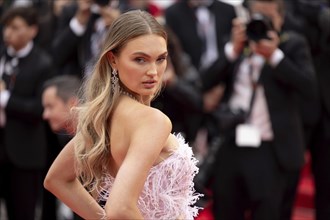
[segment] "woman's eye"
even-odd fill
[[[166,57],[161,57],[156,61],[161,62],[162,62],[166,60]]]
[[[145,59],[143,58],[135,58],[135,61],[138,63],[144,63],[145,61]]]

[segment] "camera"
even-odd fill
[[[249,23],[247,24],[246,28],[246,32],[249,40],[255,41],[256,42],[262,39],[269,39],[268,35],[267,37],[267,32],[271,30],[274,30],[273,24],[271,18],[268,17],[260,13],[256,13],[251,15],[251,19]]]
[[[110,5],[108,4],[112,1],[110,0],[94,0],[97,5],[101,6],[105,6]]]

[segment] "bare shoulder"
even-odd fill
[[[172,129],[172,125],[170,120],[164,113],[159,110],[158,109],[147,106],[141,106],[141,109],[137,110],[136,113],[136,121],[138,126],[141,127],[149,127],[155,129],[163,129],[170,130]]]
[[[116,110],[112,120],[117,129],[119,126],[127,136],[132,135],[137,133],[141,134],[141,132],[161,132],[167,133],[171,131],[172,125],[170,120],[164,113],[157,109],[152,107],[148,106],[133,101],[129,102],[121,102]]]
[[[120,115],[126,118],[120,121],[121,132],[124,137],[117,139],[117,141],[125,140],[125,149],[131,149],[131,152],[135,152],[137,154],[143,153],[145,156],[150,155],[151,160],[154,161],[155,154],[158,156],[160,151],[166,146],[166,142],[170,136],[172,125],[170,120],[164,113],[157,109],[147,106],[140,104],[134,105],[122,115]],[[141,151],[141,146],[143,147],[143,151]]]

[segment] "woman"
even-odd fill
[[[45,187],[71,208],[75,212],[85,219],[193,219],[197,214],[198,208],[192,206],[200,196],[193,188],[193,178],[198,171],[194,157],[190,148],[179,135],[175,136],[170,133],[172,128],[170,120],[160,111],[150,107],[150,102],[159,91],[166,66],[167,53],[167,36],[161,25],[149,14],[138,10],[134,10],[121,15],[111,26],[102,53],[85,87],[85,100],[83,105],[77,109],[79,114],[77,132],[75,137],[67,145],[59,155],[51,167],[44,181]]]

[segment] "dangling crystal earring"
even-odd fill
[[[118,74],[116,70],[114,69],[113,69],[111,78],[112,90],[114,93],[116,89],[116,88],[118,85],[118,79],[117,74]]]

